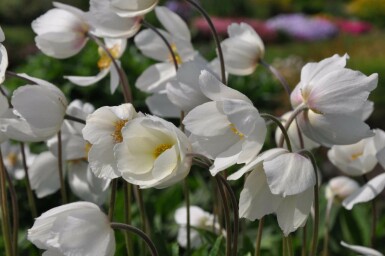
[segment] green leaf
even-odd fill
[[[223,239],[223,236],[221,236],[216,239],[218,240],[216,240],[214,245],[209,254],[209,256],[215,256],[219,255],[219,253]]]

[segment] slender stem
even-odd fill
[[[286,131],[288,130],[292,122],[294,121],[298,114],[307,109],[307,108],[303,102],[302,104],[298,105],[294,110],[289,118],[286,122],[284,126],[284,127]],[[278,146],[279,147],[283,147],[284,136],[282,135],[279,141]]]
[[[9,214],[9,210],[7,200],[6,178],[5,175],[6,170],[5,169],[2,156],[1,149],[0,150],[0,176],[1,208],[1,217],[3,237],[4,241],[5,253],[6,256],[13,256],[12,243],[10,229]]]
[[[239,229],[239,216],[238,203],[235,195],[234,192],[231,187],[227,181],[223,176],[219,175],[217,175],[226,189],[228,193],[230,196],[230,200],[232,204],[233,209],[234,223],[233,243],[233,246],[232,251],[234,256],[238,255],[237,254],[238,239]]]
[[[28,168],[26,160],[25,148],[24,143],[21,142],[20,145],[21,150],[23,167],[25,172],[25,178],[27,194],[28,201],[33,219],[35,219],[37,216],[37,210],[35,198],[31,187],[29,175]]]
[[[291,90],[287,82],[277,69],[272,66],[266,62],[262,59],[259,59],[259,63],[267,69],[278,79],[285,90],[286,92],[289,96],[290,98]]]
[[[125,223],[129,225],[131,225],[131,191],[132,187],[130,183],[124,182],[123,186],[124,188],[124,209]],[[125,240],[127,253],[129,256],[133,256],[134,255],[133,251],[132,242],[128,233],[125,233]]]
[[[217,175],[214,177],[221,196],[222,201],[224,208],[224,213],[226,229],[226,256],[231,256],[231,248],[232,234],[230,224],[230,219],[229,208],[224,189],[223,188],[219,175]]]
[[[206,20],[212,32],[217,48],[218,55],[220,63],[221,71],[222,84],[227,84],[226,78],[225,65],[223,54],[223,53],[219,39],[217,32],[213,23],[210,17],[207,13],[199,4],[192,0],[185,0],[189,3],[195,7],[202,15]]]
[[[306,223],[302,229],[303,233],[302,231],[302,243],[301,256],[306,256],[307,239],[307,225]]]
[[[187,240],[186,255],[190,255],[191,246],[191,242],[190,223],[190,202],[189,189],[187,177],[186,177],[183,182],[183,186],[184,190],[186,205],[186,217],[187,223],[186,228],[187,236]]]
[[[80,118],[77,118],[77,117],[66,114],[65,113],[64,119],[76,122],[83,124],[86,124],[86,121]]]
[[[282,255],[284,256],[288,256],[287,253],[287,245],[286,238],[287,237],[283,236],[282,241]]]
[[[60,182],[60,188],[62,200],[63,205],[64,204],[68,203],[68,201],[65,184],[64,180],[64,176],[62,160],[62,146],[61,131],[59,131],[57,135],[58,143],[58,166]]]
[[[149,224],[148,220],[147,215],[144,204],[143,195],[141,192],[141,191],[137,185],[134,185],[133,187],[134,191],[134,195],[137,203],[139,207],[140,216],[141,218],[142,229],[149,237],[151,233],[149,228]],[[143,245],[144,247],[144,244]]]
[[[375,248],[376,233],[377,217],[377,211],[376,202],[375,198],[371,201],[372,209],[372,215],[371,232],[371,244],[370,244],[372,248]],[[363,175],[363,178],[365,182],[366,184],[369,180],[367,176],[368,175]]]
[[[8,70],[7,69],[6,74],[8,77],[12,77],[17,78],[23,80],[29,84],[35,85],[38,84],[34,81],[26,77],[24,77],[18,74]]]
[[[168,41],[162,33],[155,27],[151,24],[144,20],[142,20],[142,23],[143,25],[151,30],[159,36],[166,46],[167,47],[171,57],[176,71],[178,70],[178,62],[175,53],[172,48],[172,47]]]
[[[18,255],[18,240],[19,220],[19,209],[17,199],[17,195],[8,172],[7,171],[5,167],[6,166],[3,166],[5,171],[4,171],[8,185],[11,201],[13,225],[12,230],[12,235],[13,253],[14,255]]]
[[[325,233],[323,247],[323,256],[328,256],[328,249],[329,233],[330,215],[331,210],[334,197],[328,199],[327,204],[326,210],[324,227],[325,229]]]
[[[256,241],[255,256],[260,256],[261,243],[263,230],[264,223],[265,217],[262,217],[259,221],[257,234]]]
[[[113,220],[115,205],[116,196],[117,184],[117,179],[113,179],[111,183],[111,191],[109,204],[108,215],[109,221],[112,222]]]
[[[292,256],[293,254],[292,239],[290,235],[289,234],[286,238],[287,243],[288,255],[288,256]]]
[[[154,244],[150,238],[144,232],[137,228],[126,224],[120,223],[116,223],[114,222],[110,224],[113,229],[118,229],[128,231],[134,233],[142,238],[147,245],[152,255],[153,256],[158,256],[158,253]]]
[[[292,152],[292,148],[289,136],[288,135],[287,131],[280,121],[279,120],[279,119],[272,115],[264,113],[262,113],[259,115],[263,118],[268,119],[274,122],[280,129],[283,135],[286,142],[287,147],[290,152]]]
[[[9,108],[13,108],[10,98],[9,94],[8,96],[7,94],[3,87],[0,85],[0,92],[3,96],[7,98]]]
[[[126,74],[124,72],[119,66],[115,59],[112,55],[111,53],[101,40],[90,33],[87,33],[88,37],[92,39],[99,47],[103,49],[110,59],[116,70],[117,70],[120,81],[120,83],[122,87],[123,93],[125,100],[125,102],[129,103],[132,102],[132,95],[131,91]]]

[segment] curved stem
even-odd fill
[[[298,114],[307,109],[307,108],[303,102],[302,104],[298,105],[294,110],[289,118],[286,122],[284,126],[285,130],[287,131],[289,128],[292,122],[294,121]],[[278,146],[279,147],[283,147],[283,142],[284,136],[282,135],[279,141]]]
[[[18,240],[19,220],[19,209],[17,199],[17,195],[11,179],[8,172],[7,172],[5,167],[4,166],[6,178],[7,181],[10,194],[12,211],[12,217],[13,221],[12,234],[13,254],[18,256]]]
[[[287,82],[284,78],[279,72],[279,71],[269,64],[262,59],[259,59],[259,63],[267,69],[278,79],[288,95],[290,98],[291,90]]]
[[[86,124],[86,121],[80,118],[77,118],[77,117],[66,114],[64,115],[64,119],[71,121],[77,122],[82,124]]]
[[[62,160],[62,146],[61,131],[59,131],[57,135],[58,143],[58,166],[60,182],[60,188],[62,199],[62,203],[64,204],[68,203],[68,201],[65,184],[64,180],[64,176]]]
[[[259,221],[257,234],[256,241],[255,256],[260,256],[261,243],[263,230],[264,222],[265,217],[262,217]]]
[[[0,92],[3,96],[7,98],[9,108],[13,108],[10,98],[9,94],[8,96],[7,94],[3,87],[0,85]]]
[[[141,217],[142,224],[142,228],[145,233],[149,235],[151,233],[149,229],[149,223],[147,218],[147,214],[145,208],[143,197],[143,194],[142,194],[140,189],[139,186],[135,185],[132,187],[134,188],[134,192],[135,198],[138,204]]]
[[[10,71],[8,71],[7,69],[6,74],[8,77],[12,77],[17,78],[23,80],[29,84],[36,85],[36,82],[28,78],[21,76],[18,74],[14,72]]]
[[[112,62],[112,63],[117,71],[120,81],[120,83],[122,87],[123,93],[125,100],[125,102],[129,103],[132,102],[132,95],[131,91],[126,74],[124,72],[121,67],[120,67],[111,53],[101,40],[90,33],[86,35],[93,40],[97,45],[103,49]]]
[[[117,223],[113,222],[112,224],[111,222],[111,228],[116,229],[118,229],[128,231],[134,233],[142,238],[147,245],[150,251],[152,256],[158,256],[158,253],[154,244],[150,238],[144,232],[137,228],[126,224],[121,223]]]
[[[115,207],[116,194],[117,186],[117,179],[113,179],[111,183],[111,191],[109,204],[108,215],[109,221],[112,222],[113,220],[114,211]]]
[[[230,226],[230,219],[229,208],[225,193],[218,174],[214,178],[216,182],[217,186],[219,190],[224,208],[224,213],[226,229],[226,256],[231,256],[231,248],[232,234]]]
[[[25,176],[27,195],[29,205],[33,219],[35,219],[37,216],[37,210],[35,198],[31,187],[29,175],[28,168],[26,160],[25,148],[24,143],[21,142],[20,144],[21,150],[23,167],[25,172]]]
[[[239,229],[239,216],[238,203],[235,195],[234,192],[231,187],[227,181],[223,176],[219,175],[217,175],[226,189],[228,193],[230,196],[230,200],[232,204],[233,209],[234,223],[233,243],[233,246],[232,251],[234,256],[238,255],[237,254],[238,239]]]
[[[144,20],[142,20],[142,23],[143,25],[151,30],[159,36],[165,44],[168,49],[173,61],[174,66],[176,71],[178,70],[178,62],[175,53],[172,48],[172,47],[168,41],[160,31],[155,27],[151,24],[147,22]]]
[[[274,122],[280,129],[283,135],[286,142],[287,147],[290,152],[292,152],[292,148],[289,136],[288,135],[287,131],[280,121],[279,120],[279,119],[272,115],[264,113],[261,113],[260,116],[266,119],[266,118]]]
[[[9,210],[7,201],[6,176],[5,172],[6,172],[2,157],[1,148],[0,150],[0,180],[1,212],[1,217],[3,237],[4,241],[5,253],[6,256],[12,256],[13,254],[11,236],[10,228],[9,215]]]
[[[210,17],[204,9],[198,4],[195,1],[191,0],[185,0],[189,3],[195,7],[202,15],[206,20],[212,32],[217,48],[218,55],[220,63],[221,71],[222,84],[227,84],[226,78],[225,65],[224,60],[223,53],[219,39],[217,32],[213,23]]]

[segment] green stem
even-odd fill
[[[71,121],[74,121],[82,124],[86,124],[86,121],[82,119],[78,118],[77,117],[66,114],[65,113],[64,119]]]
[[[298,114],[307,109],[307,108],[303,102],[302,104],[298,105],[293,111],[291,115],[287,121],[286,122],[284,126],[285,130],[287,131],[289,128],[292,122],[294,121]],[[278,147],[283,147],[283,143],[284,139],[283,134],[279,140]]]
[[[328,256],[328,250],[329,232],[330,214],[332,206],[333,200],[333,198],[329,198],[331,199],[328,199],[327,204],[325,218],[325,225],[324,223],[325,233],[323,247],[323,256]]]
[[[262,217],[259,221],[257,234],[256,241],[255,256],[260,256],[261,244],[262,237],[263,231],[263,229],[265,217]]]
[[[377,213],[376,200],[375,198],[371,201],[372,211],[372,215],[371,232],[371,239],[370,246],[373,248],[375,248],[376,233],[377,219]],[[363,175],[363,178],[365,182],[366,184],[369,180],[367,176],[368,175]]]
[[[130,183],[124,182],[124,209],[125,215],[124,213],[125,219],[125,223],[129,225],[131,225],[131,191],[132,187]],[[133,256],[134,254],[132,244],[132,242],[128,233],[125,233],[125,237],[126,249],[127,253],[129,256]]]
[[[3,166],[5,171],[4,171],[8,185],[9,190],[10,194],[12,210],[12,217],[13,221],[12,234],[13,254],[18,256],[18,240],[19,220],[19,209],[17,201],[17,195],[8,172],[7,171],[5,167],[6,166]]]
[[[25,178],[27,194],[28,201],[33,219],[37,218],[37,210],[35,198],[31,187],[29,175],[28,168],[26,160],[25,147],[24,143],[21,142],[20,144],[21,150],[23,167],[25,172]]]
[[[0,176],[1,208],[1,216],[2,228],[5,250],[5,255],[8,256],[12,256],[13,254],[11,236],[10,228],[9,215],[9,210],[7,202],[7,195],[5,169],[2,156],[1,149],[0,150]]]
[[[158,253],[154,244],[150,238],[144,232],[137,228],[126,224],[120,223],[113,223],[115,222],[111,223],[111,227],[114,229],[118,229],[128,231],[134,233],[142,238],[147,245],[150,251],[152,256],[158,256]]]
[[[115,205],[116,196],[117,184],[117,179],[113,179],[111,182],[111,191],[109,205],[108,214],[108,218],[111,223],[113,220]]]
[[[6,74],[8,77],[12,77],[17,78],[23,80],[29,84],[34,85],[36,85],[36,82],[27,78],[27,77],[20,76],[20,75],[11,71],[7,70],[6,73]]]
[[[191,242],[190,223],[190,205],[189,190],[187,177],[186,177],[183,182],[183,186],[184,190],[186,205],[186,218],[187,222],[186,224],[187,240],[186,255],[190,255],[191,246]]]
[[[286,92],[289,96],[290,98],[291,90],[287,82],[284,78],[279,72],[279,71],[269,64],[262,59],[259,60],[259,61],[262,66],[263,66],[267,69],[278,79],[285,90]]]
[[[263,118],[268,119],[274,122],[280,129],[283,135],[286,142],[287,147],[290,152],[292,152],[292,148],[289,136],[288,135],[287,131],[280,121],[279,120],[279,119],[272,115],[264,113],[262,113],[259,115]]]
[[[137,203],[139,207],[139,210],[141,218],[142,225],[142,229],[149,237],[151,233],[149,226],[149,222],[147,216],[143,199],[143,196],[140,189],[139,190],[139,186],[135,185],[133,187],[134,191],[134,195]]]
[[[286,236],[287,247],[288,251],[288,256],[292,256],[293,254],[292,240],[290,235],[289,234],[287,238]]]
[[[118,73],[119,78],[125,100],[125,102],[129,103],[132,102],[132,94],[127,77],[123,70],[119,66],[115,58],[114,58],[109,50],[100,39],[96,37],[90,33],[87,33],[88,37],[92,39],[100,48],[102,48],[110,59],[115,68]]]
[[[302,243],[301,256],[306,256],[307,239],[307,224],[305,224],[302,230],[303,230],[302,235]]]
[[[223,53],[219,39],[217,32],[213,23],[210,17],[204,9],[198,4],[195,1],[191,0],[185,0],[189,3],[195,7],[202,15],[206,20],[212,32],[217,48],[218,57],[220,62],[221,72],[222,83],[226,85],[227,83],[226,79],[225,64],[224,60]]]
[[[62,145],[61,132],[59,131],[57,135],[58,143],[58,165],[60,184],[60,188],[62,200],[62,204],[67,204],[68,202],[68,201],[65,184],[64,179],[63,165],[62,156]]]

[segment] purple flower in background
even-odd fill
[[[303,14],[282,14],[284,15],[279,15],[270,19],[266,23],[267,27],[271,29],[276,30],[282,31],[295,38],[303,40],[317,40],[324,39],[332,37],[338,33],[338,28],[333,24],[327,20],[319,18],[312,18],[308,17]]]
[[[167,8],[181,16],[185,21],[187,21],[191,19],[193,13],[190,4],[186,2],[174,0],[170,0],[166,2],[165,5]]]

